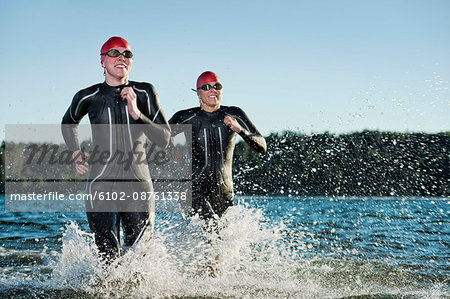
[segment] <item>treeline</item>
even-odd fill
[[[435,134],[409,133],[396,133],[372,131],[365,131],[357,133],[336,135],[327,133],[311,135],[304,135],[293,132],[284,132],[266,137],[268,152],[262,156],[250,149],[243,141],[236,145],[233,170],[235,190],[237,194],[256,195],[323,195],[350,196],[354,195],[377,196],[396,196],[405,195],[428,196],[450,196],[450,132]],[[3,194],[5,190],[5,145],[3,141],[0,151],[1,164],[0,169],[1,180],[0,190]],[[68,177],[73,176],[73,169],[71,165],[63,167],[63,172],[67,172]],[[59,170],[49,169],[50,173]],[[14,154],[21,155],[21,150]],[[23,145],[16,148],[22,149]]]
[[[341,135],[334,135],[327,133],[311,135],[304,135],[292,132],[285,132],[281,134],[272,134],[266,138],[269,150],[264,157],[253,151],[243,142],[237,143],[234,161],[234,185],[238,194],[271,195],[277,194],[292,195],[341,195],[390,196],[410,195],[421,196],[450,196],[450,132],[435,134],[409,133],[396,133],[372,131],[364,131],[356,133]]]

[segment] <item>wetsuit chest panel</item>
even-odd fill
[[[224,181],[224,173],[229,169],[231,175],[231,165],[227,162],[233,154],[235,137],[235,133],[225,125],[224,120],[226,110],[221,108],[215,112],[209,113],[204,111],[199,108],[186,110],[177,114],[171,121],[174,123],[188,124],[192,125],[192,134],[193,176],[194,180],[203,174],[203,179],[218,181]]]
[[[127,124],[125,105],[126,107],[126,102],[121,99],[120,94],[120,88],[112,88],[110,87],[106,88],[103,86],[98,94],[93,97],[87,102],[84,104],[88,105],[88,113],[91,124]]]
[[[89,105],[88,112],[89,119],[91,124],[109,124],[110,120],[109,119],[108,111],[106,103],[106,101],[103,96],[98,96],[89,101]]]

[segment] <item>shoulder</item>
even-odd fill
[[[144,92],[156,93],[156,89],[155,88],[151,83],[145,82],[140,82],[130,81],[130,85],[136,90],[142,92],[146,91]]]
[[[194,108],[190,108],[182,110],[176,112],[169,121],[169,123],[181,123],[190,119],[194,118],[194,117],[198,112],[201,109],[198,107],[192,107]]]
[[[222,109],[223,107],[225,113],[238,116],[246,116],[245,112],[240,108],[236,106],[222,106]]]
[[[101,83],[97,83],[99,84],[96,84],[86,88],[79,91],[75,94],[74,99],[79,99],[79,100],[87,98],[91,96],[93,96],[100,92]]]

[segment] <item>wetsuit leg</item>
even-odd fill
[[[149,212],[120,212],[120,216],[123,227],[124,232],[125,246],[132,246],[142,235],[146,229],[153,229],[147,227],[151,224],[149,224]]]
[[[119,226],[120,222],[118,213],[114,212],[88,212],[87,217],[91,231],[94,233],[95,243],[99,251],[101,257],[107,261],[111,261],[119,254],[120,250],[120,245]]]

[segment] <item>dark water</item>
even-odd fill
[[[450,298],[450,198],[414,198],[410,197],[364,198],[298,197],[254,198],[240,197],[238,205],[230,210],[221,221],[222,231],[220,238],[207,243],[196,219],[189,221],[182,218],[176,205],[160,202],[157,215],[155,237],[145,239],[135,248],[130,249],[111,269],[104,270],[97,260],[84,213],[0,213],[0,298],[143,298],[147,297],[206,298],[349,298]],[[208,276],[204,266],[220,254],[216,277]]]

